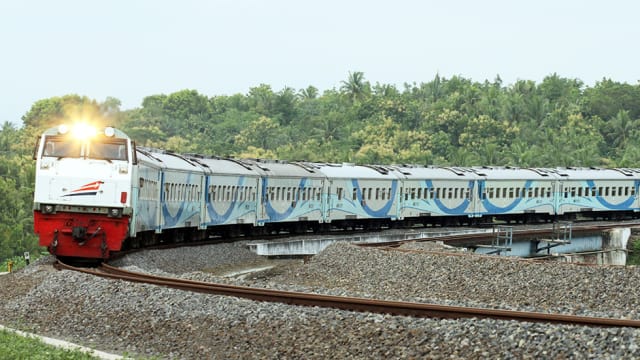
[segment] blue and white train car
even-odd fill
[[[481,179],[478,180],[478,189],[479,199],[477,211],[483,216],[493,216],[499,219],[507,219],[518,218],[526,220],[549,220],[555,215],[555,206],[554,202],[558,176],[552,169],[489,167],[481,168],[474,168],[476,173]]]
[[[574,213],[579,213],[587,217],[608,217],[613,214],[620,219],[640,210],[638,199],[638,189],[640,181],[640,173],[638,169],[605,169],[583,168],[562,168],[555,170],[558,176],[558,189],[556,199],[556,211],[558,215]]]
[[[325,222],[343,222],[347,227],[354,226],[350,220],[365,219],[371,219],[376,220],[364,224],[364,226],[375,227],[398,219],[398,206],[401,183],[395,168],[388,166],[371,166],[346,164],[317,164],[323,174],[327,176]]]
[[[220,234],[239,235],[239,232],[249,232],[251,226],[257,225],[257,204],[260,175],[254,170],[255,165],[245,161],[232,159],[198,156],[190,156],[191,160],[199,164],[205,170],[204,197],[203,222],[201,227],[213,229]]]
[[[160,197],[162,212],[161,228],[163,232],[167,230],[185,228],[195,230],[199,228],[203,221],[202,204],[202,192],[204,187],[205,177],[203,169],[196,163],[181,155],[169,152],[155,152],[150,155],[162,163],[161,181],[160,186],[161,190]],[[187,232],[181,231],[180,234]]]
[[[322,197],[324,187],[325,177],[315,165],[303,163],[269,160],[246,160],[246,162],[253,164],[255,171],[260,174],[260,181],[258,197],[260,206],[257,210],[257,226],[266,226],[270,229],[290,228],[294,231],[305,231],[308,227],[315,228],[324,221]],[[284,224],[286,223],[297,223],[292,227]]]
[[[436,217],[459,217],[459,220],[465,220],[465,218],[477,216],[476,212],[477,200],[476,181],[478,177],[472,169],[465,168],[429,167],[404,165],[396,167],[397,171],[404,177],[401,195],[399,215],[399,220],[412,221],[423,224],[439,222],[443,220]]]
[[[151,236],[155,233],[161,233],[162,229],[162,207],[161,198],[162,170],[167,167],[160,158],[156,157],[151,151],[138,147],[136,154],[137,156],[138,166],[134,166],[133,180],[133,189],[132,198],[135,216],[132,216],[129,229],[131,238],[136,238],[137,234],[143,234],[147,233]],[[134,242],[137,248],[141,239],[137,238]]]

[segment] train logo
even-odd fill
[[[71,191],[69,194],[63,195],[63,197],[76,196],[89,196],[96,195],[99,190],[101,185],[104,184],[104,181],[95,181],[90,183],[89,183],[82,186],[76,189]]]

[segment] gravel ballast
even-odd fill
[[[53,270],[53,258],[48,257],[12,274],[0,277],[4,300],[0,308],[0,323],[115,353],[169,359],[225,359],[269,358],[273,359],[326,358],[368,359],[373,358],[637,358],[640,331],[629,328],[602,328],[507,321],[466,319],[460,320],[421,319],[257,302],[229,297],[207,295],[147,285],[108,280],[74,272]],[[521,261],[511,258],[438,253],[414,244],[409,252],[361,248],[345,243],[334,244],[305,264],[298,260],[268,261],[249,252],[242,242],[197,247],[140,252],[113,263],[127,269],[208,281],[299,291],[446,304],[607,317],[638,319],[640,273],[636,267],[598,267]],[[267,270],[240,276],[228,275],[244,268],[262,268],[276,266]]]

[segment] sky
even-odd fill
[[[494,80],[498,74],[506,86],[520,80],[541,81],[550,74],[579,79],[588,87],[605,78],[636,85],[640,79],[640,1],[544,0],[528,1],[506,0],[414,0],[329,0],[315,1],[293,0],[108,0],[0,0],[0,124],[9,121],[21,127],[21,119],[38,100],[75,93],[101,102],[111,96],[122,101],[121,111],[139,107],[146,96],[171,93],[185,89],[194,89],[207,96],[247,94],[252,87],[267,83],[276,92],[288,87],[298,90],[312,85],[322,91],[340,87],[350,72],[361,71],[368,82],[395,85],[402,89],[404,83],[430,82],[437,74],[443,77],[461,76],[475,81]]]

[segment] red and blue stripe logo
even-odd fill
[[[68,196],[83,196],[96,195],[104,181],[93,181],[95,182],[88,183],[74,190],[73,190],[68,194],[64,195],[65,197]]]

